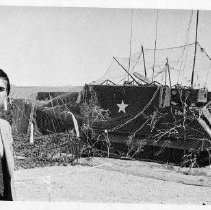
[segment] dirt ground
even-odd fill
[[[80,159],[78,165],[72,166],[58,166],[41,168],[27,169],[20,169],[15,172],[15,181],[18,201],[58,201],[91,202],[113,202],[130,203],[185,204],[195,204],[204,205],[211,204],[211,165],[204,168],[197,168],[189,170],[189,168],[182,168],[175,166],[150,162],[123,160],[103,158],[94,158],[88,161],[84,159]]]

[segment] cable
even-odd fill
[[[201,52],[202,52],[207,56],[210,61],[211,61],[211,58],[201,45],[197,42],[198,46],[199,45]]]
[[[126,125],[137,118],[143,114],[150,105],[155,98],[160,88],[161,87],[157,86],[157,90],[156,90],[148,104],[144,107],[142,111],[141,111],[132,118],[130,119],[124,123],[119,125],[108,131],[108,132],[112,132]]]
[[[156,51],[169,50],[173,49],[177,49],[182,48],[186,46],[190,46],[195,44],[195,42],[192,43],[184,45],[177,46],[175,47],[161,48],[156,48]],[[144,48],[149,51],[151,51],[155,49],[149,48]]]
[[[157,41],[157,32],[158,18],[158,11],[157,9],[156,23],[156,28],[155,41],[154,54],[153,68],[152,82],[154,78],[154,70],[156,58],[155,59],[156,55]]]

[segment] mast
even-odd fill
[[[143,46],[142,44],[141,49],[142,49],[143,61],[144,65],[145,77],[147,77],[146,67],[145,62],[145,58]]]
[[[130,77],[129,73],[131,64],[131,60],[132,46],[132,33],[133,27],[132,29],[133,19],[133,8],[131,11],[131,23],[130,38],[130,43],[129,56],[128,71],[128,82],[129,80],[129,75]]]
[[[166,67],[168,72],[169,80],[169,85],[171,89],[171,78],[169,65],[168,58],[166,58]]]
[[[154,78],[155,64],[156,59],[156,55],[157,41],[157,32],[158,18],[158,11],[157,9],[156,23],[156,32],[155,36],[154,49],[154,55],[153,68],[152,81],[153,83]]]
[[[199,10],[197,10],[197,16],[196,23],[196,27],[195,42],[195,48],[194,55],[193,66],[191,80],[191,88],[193,88],[194,77],[195,65],[196,58],[197,48],[198,40],[197,42],[198,28],[198,24]]]

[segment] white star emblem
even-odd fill
[[[119,108],[118,113],[122,111],[122,112],[126,113],[125,108],[128,107],[128,104],[125,104],[123,100],[122,100],[121,104],[117,104],[117,105]]]

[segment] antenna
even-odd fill
[[[156,23],[156,30],[155,39],[154,52],[154,56],[153,69],[152,82],[154,79],[154,75],[155,61],[156,52],[157,44],[157,32],[158,18],[158,11],[157,9]]]
[[[128,71],[129,73],[130,70],[131,60],[132,46],[132,33],[133,27],[132,29],[133,17],[133,8],[131,11],[131,24],[130,39],[130,45],[129,56]],[[129,74],[128,75],[128,82],[129,80]]]
[[[197,42],[198,28],[198,24],[199,10],[197,10],[197,15],[196,24],[196,28],[195,43],[195,48],[194,55],[193,66],[191,80],[191,87],[193,88],[194,75],[195,67],[196,56],[197,50],[197,46],[198,40]]]

